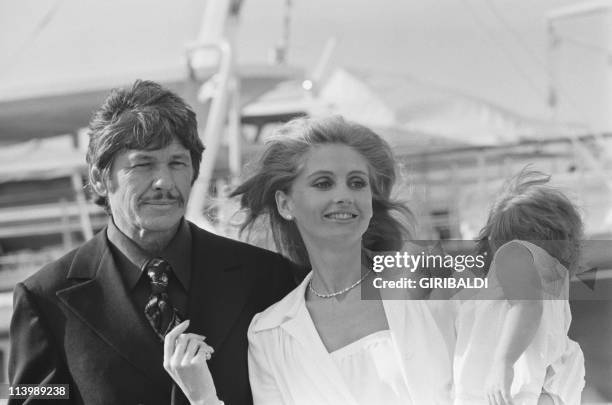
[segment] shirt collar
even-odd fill
[[[160,257],[169,262],[174,273],[185,291],[189,291],[191,268],[192,234],[187,223],[183,218],[176,234],[166,247],[159,252],[153,255],[143,250],[126,235],[118,229],[111,217],[108,225],[107,232],[107,236],[110,243],[122,254],[123,258],[119,259],[123,268],[127,268],[125,276],[125,280],[129,289],[133,289],[140,277],[143,265],[150,259],[154,257]]]
[[[272,329],[280,326],[288,322],[292,322],[297,318],[305,311],[305,298],[306,290],[313,274],[312,270],[297,287],[278,302],[270,307],[260,314],[257,315],[250,328],[254,333],[268,329]]]

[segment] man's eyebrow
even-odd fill
[[[170,157],[174,159],[180,158],[183,159],[188,159],[190,156],[189,152],[177,152]]]
[[[130,154],[129,157],[132,160],[152,160],[155,158],[145,153],[147,152],[137,152]]]
[[[150,155],[145,151],[139,151],[133,153],[129,155],[129,159],[134,160],[153,160],[157,159],[154,156]],[[188,159],[190,156],[189,152],[177,152],[171,155],[171,159]]]

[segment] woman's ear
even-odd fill
[[[101,196],[107,196],[107,188],[103,178],[102,172],[100,170],[97,166],[92,166],[89,173],[90,184],[96,193]]]
[[[281,216],[286,220],[291,221],[294,219],[292,205],[291,197],[281,190],[277,190],[275,193],[275,198],[278,211]]]

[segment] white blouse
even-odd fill
[[[249,376],[255,405],[351,405],[399,403],[418,405],[448,405],[452,403],[452,347],[454,339],[455,304],[450,301],[416,301],[382,300],[389,327],[387,334],[369,336],[330,354],[322,342],[305,304],[304,296],[311,272],[296,289],[279,302],[254,318],[249,329]],[[387,395],[389,399],[383,399],[378,395]],[[364,345],[365,350],[357,354]]]
[[[393,405],[407,405],[412,403],[408,390],[404,381],[399,360],[400,356],[396,349],[391,332],[387,330],[382,330],[366,336],[335,351],[330,354],[348,388],[356,399],[358,404],[367,405],[379,403]]]

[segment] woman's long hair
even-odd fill
[[[276,191],[290,192],[291,186],[302,168],[305,155],[315,145],[338,144],[349,146],[361,154],[368,164],[372,196],[373,215],[367,229],[362,238],[363,248],[374,251],[400,250],[404,240],[410,236],[409,230],[413,217],[411,211],[403,204],[391,198],[391,191],[396,179],[395,161],[390,146],[378,135],[366,127],[346,120],[338,116],[321,118],[299,118],[284,124],[266,144],[266,148],[251,176],[234,190],[231,196],[241,196],[241,207],[247,210],[247,216],[241,227],[241,233],[247,229],[251,229],[260,217],[268,216],[275,245],[279,251],[300,265],[310,267],[308,253],[295,223],[280,216],[277,208],[275,196]]]

